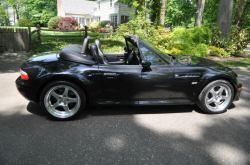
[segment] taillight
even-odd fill
[[[20,69],[21,77],[23,80],[28,80],[29,78],[27,73]]]

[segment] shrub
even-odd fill
[[[58,24],[59,29],[68,30],[74,30],[78,25],[78,23],[76,19],[72,17],[63,17],[65,18],[61,18]]]
[[[104,28],[108,25],[114,24],[113,23],[113,22],[109,20],[102,20],[104,21],[100,21],[99,24],[100,27]]]
[[[91,22],[93,23],[90,23],[89,28],[94,30],[96,32],[99,26],[99,23],[95,22]]]
[[[210,41],[212,33],[211,32],[208,28],[204,27],[203,28],[199,27],[195,27],[190,29],[183,28],[179,28],[175,29],[172,33],[169,41],[167,42],[170,42],[166,48],[167,50],[164,52],[168,53],[188,55],[200,57],[206,57],[207,54],[209,49]]]
[[[98,31],[100,33],[105,33],[108,32],[104,29],[99,28]]]
[[[210,43],[211,38],[212,34],[209,28],[205,27],[200,27],[196,26],[196,27],[188,29],[184,28],[178,28],[173,31],[172,36],[175,41],[175,42],[179,42],[183,44],[188,44],[186,43],[193,44],[199,44],[201,43],[209,45]]]
[[[62,17],[60,16],[56,16],[58,17],[53,17],[49,20],[48,24],[48,28],[50,29],[54,29],[58,28],[58,24],[59,22]]]
[[[209,55],[213,55],[220,56],[229,57],[230,55],[230,53],[226,52],[225,49],[216,47],[217,46],[210,46],[209,49],[210,50]]]
[[[153,26],[145,16],[141,15],[137,15],[136,17],[132,19],[127,23],[121,24],[118,28],[117,32],[115,33],[118,34],[120,36],[131,35],[131,34],[140,36],[140,37],[144,38],[148,38],[154,35],[154,32],[155,26]]]
[[[18,24],[19,26],[23,27],[34,26],[31,20],[27,19],[19,19]]]
[[[235,27],[235,26],[231,26],[231,31],[228,37],[226,38],[224,38],[220,37],[221,32],[219,28],[217,27],[215,27],[211,28],[212,32],[211,44],[214,46],[222,48],[229,54],[235,54],[242,53],[243,49],[246,48],[247,45],[249,40],[249,32],[245,29],[241,29]]]

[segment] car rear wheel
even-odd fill
[[[202,91],[199,96],[197,104],[199,108],[208,113],[213,113],[213,114],[225,112],[232,102],[234,94],[234,90],[232,86],[228,81],[224,80],[217,80],[208,84]]]
[[[76,85],[70,82],[64,81],[56,81],[47,85],[43,90],[41,94],[40,100],[40,104],[50,117],[51,117],[62,120],[71,119],[77,116],[85,106],[86,102],[86,98],[84,93],[81,88],[80,88]]]

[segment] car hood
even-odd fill
[[[182,55],[174,55],[175,58],[174,63],[178,65],[191,65],[206,66],[222,66],[222,65],[212,60],[204,58],[192,56]]]

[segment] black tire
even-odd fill
[[[233,87],[228,81],[224,80],[215,80],[204,87],[204,88],[201,92],[198,98],[197,105],[200,109],[207,113],[213,114],[217,114],[222,113],[227,111],[227,109],[231,104],[233,100],[234,96],[234,89]],[[208,94],[210,95],[212,94],[208,93],[213,87],[217,86],[221,85],[225,87],[227,87],[228,92],[230,88],[231,92],[231,97],[229,94],[227,101],[221,109],[219,108],[215,111],[216,110],[211,110],[212,104],[207,106],[208,102],[206,105],[206,96],[207,98]],[[218,100],[221,98],[217,98]],[[222,103],[224,102],[223,100]],[[214,98],[213,96],[212,98]]]
[[[83,90],[77,85],[73,83],[66,81],[54,81],[45,86],[41,93],[40,98],[40,104],[42,108],[47,114],[50,117],[54,119],[61,120],[69,120],[74,118],[80,114],[85,107],[86,103],[86,97]],[[53,98],[57,104],[56,108],[54,108],[52,104]],[[57,94],[54,96],[60,96],[58,98],[54,97],[52,93],[56,93]],[[66,88],[68,89],[67,94],[68,95],[64,95],[66,90]],[[65,108],[63,107],[68,107],[67,112]],[[70,98],[72,102],[68,102]],[[63,106],[59,105],[63,103]]]

